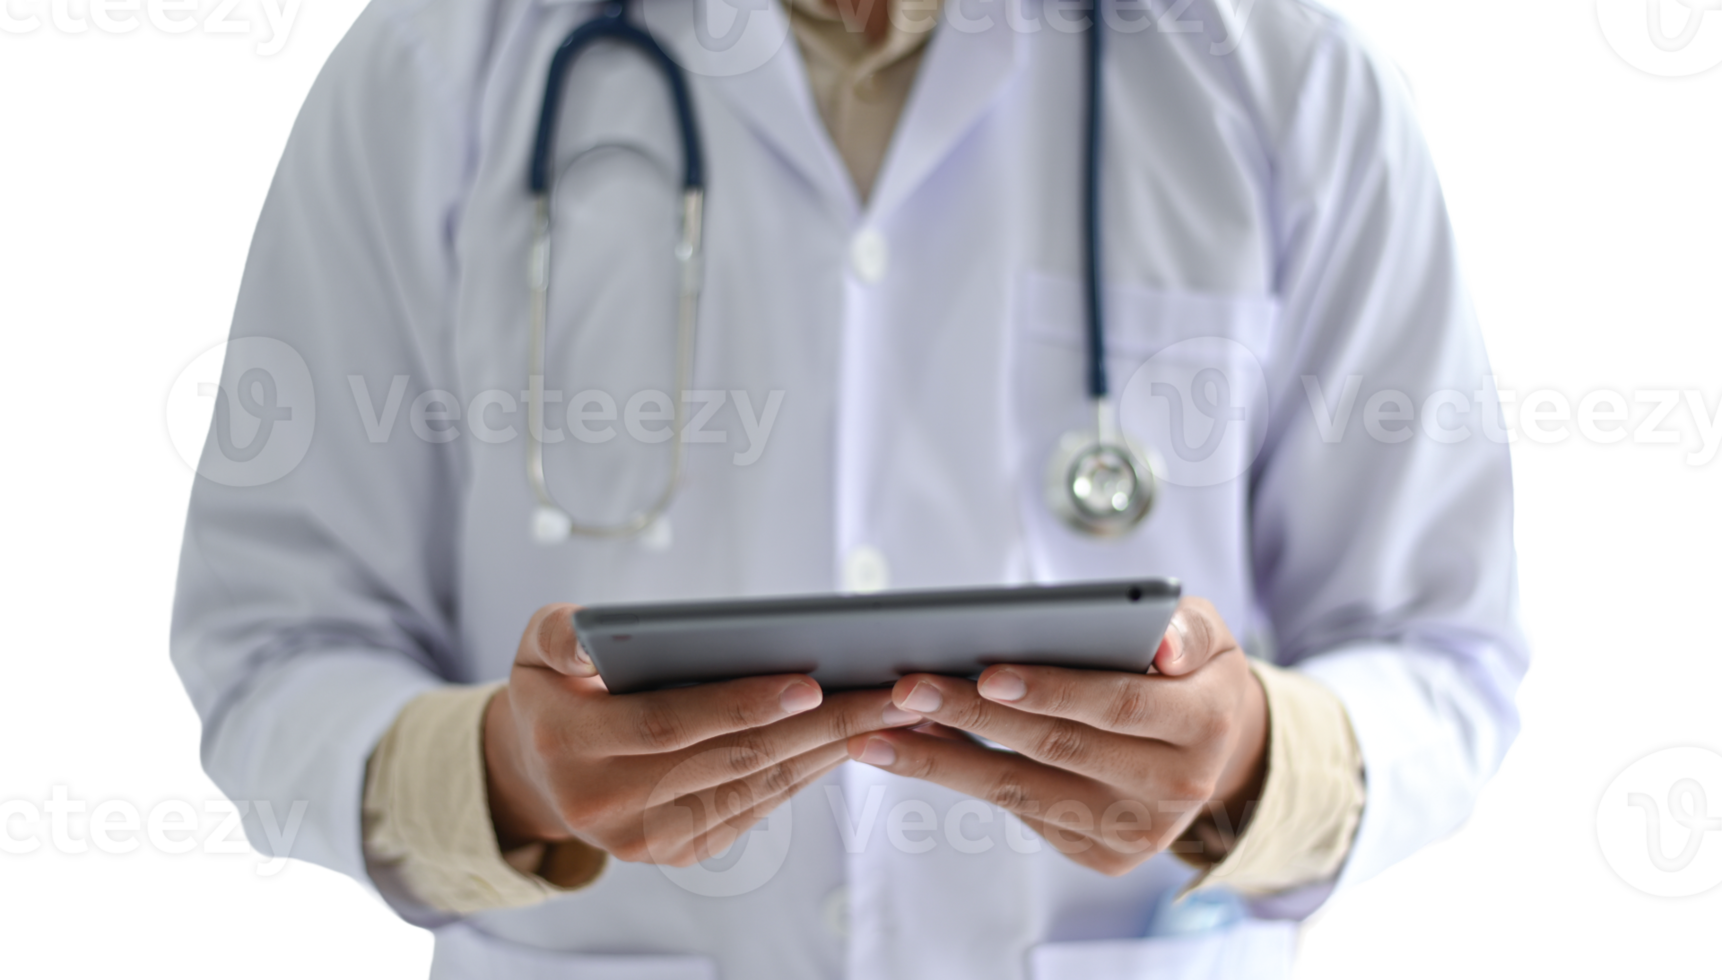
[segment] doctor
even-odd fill
[[[192,497],[175,611],[173,658],[204,721],[204,765],[232,798],[309,805],[291,853],[371,882],[403,916],[438,930],[434,976],[653,978],[1284,976],[1298,921],[1344,884],[1365,878],[1459,825],[1517,729],[1513,695],[1527,660],[1516,626],[1510,468],[1440,192],[1400,84],[1332,14],[1300,0],[1107,7],[1099,103],[1089,102],[1085,10],[1039,0],[756,4],[721,31],[690,0],[637,0],[630,14],[684,67],[706,171],[697,344],[679,351],[676,254],[687,156],[662,73],[637,51],[600,43],[578,60],[557,107],[542,352],[532,350],[534,209],[525,188],[546,69],[559,42],[598,8],[554,0],[374,0],[326,66],[296,125],[258,225],[232,335],[281,341],[304,360],[317,411],[302,460],[268,479],[200,479]],[[825,693],[805,677],[777,677],[629,697],[607,695],[568,632],[567,603],[1043,582],[1153,575],[1181,577],[1188,596],[1147,677],[996,667],[976,682],[916,675],[887,692]],[[1065,432],[1094,424],[1084,282],[1091,259],[1103,287],[1105,369],[1130,436],[1147,439],[1162,479],[1146,519],[1109,539],[1081,533],[1048,506],[1044,466]],[[1084,118],[1101,106],[1099,249],[1084,247]],[[545,535],[540,485],[572,523],[626,524],[670,485],[669,505],[635,533]],[[222,383],[232,411],[273,410],[235,344]],[[240,462],[221,416],[206,452]]]

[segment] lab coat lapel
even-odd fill
[[[771,30],[781,32],[782,42],[766,62],[748,72],[708,77],[705,81],[750,130],[772,145],[816,190],[820,196],[851,217],[860,210],[854,187],[820,120],[796,40],[788,28],[787,15],[780,3],[773,2],[753,16],[770,18]],[[695,45],[690,22],[685,36],[678,38],[678,44]],[[701,15],[701,0],[687,4],[691,16]]]
[[[870,207],[873,216],[884,217],[906,202],[991,107],[1016,72],[1019,62],[1019,35],[1007,22],[1004,6],[1016,0],[985,0],[964,6],[973,8],[961,22],[944,15],[933,37],[887,155]],[[986,17],[991,19],[990,26],[975,30]]]

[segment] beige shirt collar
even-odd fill
[[[817,32],[822,41],[820,55],[832,61],[844,64],[854,77],[866,77],[902,59],[926,44],[936,26],[941,6],[940,0],[783,0],[794,16],[845,27],[843,34],[853,35],[853,44],[831,44],[834,33],[828,29]],[[874,47],[860,31],[847,29],[838,5],[864,13],[872,3],[888,3],[888,31],[882,43]]]

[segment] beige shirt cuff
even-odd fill
[[[459,914],[533,905],[592,883],[605,866],[607,854],[583,844],[534,845],[504,854],[499,846],[490,814],[482,736],[486,706],[502,684],[453,686],[427,692],[407,704],[373,752],[368,765],[363,807],[364,842],[369,860],[388,866],[414,899],[441,911]]]
[[[1265,895],[1331,879],[1344,863],[1363,810],[1366,792],[1362,756],[1341,700],[1321,683],[1299,672],[1252,660],[1251,665],[1265,692],[1269,715],[1268,764],[1261,797],[1235,841],[1207,826],[1197,826],[1195,837],[1203,842],[1202,854],[1178,853],[1186,862],[1204,870],[1185,890],[1222,886],[1247,895]]]

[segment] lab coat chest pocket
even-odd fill
[[[1224,931],[1184,937],[1042,944],[1029,950],[1029,980],[1197,980],[1277,980],[1291,975],[1297,926],[1290,922],[1247,920]]]
[[[1099,541],[1064,527],[1048,510],[1046,465],[1063,433],[1094,428],[1095,422],[1086,387],[1086,312],[1081,284],[1074,280],[1031,273],[1018,280],[1014,308],[1014,406],[1024,527],[1037,581],[1157,574],[1176,575],[1212,595],[1226,579],[1239,580],[1248,468],[1259,451],[1266,428],[1267,389],[1263,366],[1278,318],[1278,302],[1267,296],[1208,294],[1131,285],[1110,285],[1105,292],[1107,374],[1125,432],[1152,457],[1161,482],[1156,504],[1143,526],[1121,540]]]

